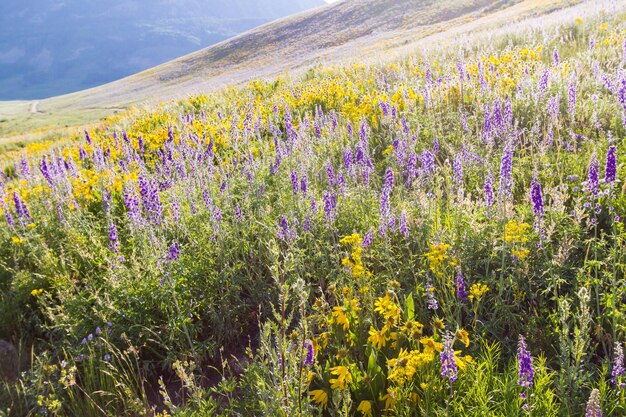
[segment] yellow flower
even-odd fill
[[[428,337],[420,339],[420,343],[425,346],[424,347],[424,352],[427,353],[434,353],[434,351],[441,352],[443,349],[443,344],[435,341],[432,337]]]
[[[464,343],[466,347],[468,347],[470,343],[469,337],[469,333],[465,330],[463,329],[459,329],[457,332],[457,334],[460,340]]]
[[[431,251],[425,254],[429,261],[430,265],[430,269],[434,272],[449,258],[447,252],[451,245],[442,243],[435,245],[431,245]]]
[[[384,327],[378,332],[372,325],[369,331],[369,335],[368,340],[375,348],[380,349],[386,345],[387,340],[386,333],[388,328]]]
[[[357,408],[357,411],[360,411],[363,416],[366,417],[372,417],[372,406],[371,402],[367,400],[362,400]]]
[[[352,376],[349,370],[346,366],[337,366],[332,368],[331,369],[331,374],[337,376],[337,378],[331,379],[329,381],[331,384],[331,389],[345,389],[348,384],[352,382]]]
[[[583,23],[583,19],[579,17],[578,17],[576,18],[575,19],[575,23],[579,25]]]
[[[390,298],[389,294],[386,294],[385,297],[379,297],[375,303],[375,312],[379,313],[383,317],[391,322],[393,322],[399,319],[400,313],[399,307]]]
[[[22,238],[15,236],[12,237],[12,242],[17,245],[18,244],[20,244],[24,242],[24,240]]]
[[[472,301],[477,298],[478,302],[486,292],[490,289],[485,285],[481,283],[476,283],[478,284],[473,284],[470,289],[470,293],[469,297],[470,301]]]
[[[445,326],[443,319],[435,319],[434,322],[435,327],[440,330],[443,330]]]
[[[42,293],[44,290],[40,288],[41,289],[34,289],[31,291],[31,295],[34,296],[36,296]]]
[[[528,241],[528,236],[527,238],[526,233],[530,228],[530,224],[522,222],[518,224],[516,221],[512,220],[505,225],[505,237],[504,235],[505,242],[510,244],[515,243],[524,243]]]
[[[389,388],[388,387],[387,392],[383,397],[382,395],[381,400],[385,402],[385,410],[392,410],[395,404],[396,394],[395,390],[393,388]]]
[[[512,250],[512,252],[513,256],[514,256],[520,260],[522,260],[526,258],[530,252],[528,249],[524,249],[520,250]]]
[[[463,357],[460,356],[461,352],[461,351],[454,351],[455,361],[459,370],[462,371],[466,368],[467,364],[471,363],[473,362],[473,358],[469,355],[467,355]]]
[[[313,390],[309,392],[309,394],[312,398],[312,402],[313,401],[321,406],[325,409],[327,407],[328,401],[328,394],[325,390],[319,389],[317,390]]]
[[[343,330],[348,330],[350,326],[350,324],[347,316],[345,313],[346,311],[344,307],[340,306],[337,306],[333,308],[332,317],[333,315],[333,322],[338,324],[339,325],[343,326]]]

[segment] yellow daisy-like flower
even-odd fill
[[[343,326],[343,329],[347,331],[349,329],[350,325],[346,312],[345,308],[341,306],[335,306],[332,313],[334,323],[339,324],[337,325]]]
[[[312,401],[318,404],[324,408],[324,410],[327,406],[328,402],[328,394],[325,390],[320,389],[316,390],[313,390],[308,393],[311,397]]]
[[[388,293],[384,297],[380,297],[375,303],[375,309],[374,311],[378,313],[386,319],[392,322],[396,321],[400,315],[400,309],[390,297]]]
[[[346,366],[338,366],[331,368],[331,374],[338,377],[329,380],[332,389],[345,389],[348,384],[352,382],[352,376],[349,370]]]
[[[394,388],[389,388],[388,387],[387,392],[385,395],[381,397],[381,400],[385,402],[385,410],[392,410],[395,404],[396,397],[396,393]]]
[[[367,400],[362,400],[357,408],[357,411],[361,412],[362,416],[365,417],[372,417],[372,405],[371,401]]]
[[[469,337],[469,333],[465,330],[463,329],[459,329],[457,332],[457,334],[460,340],[464,343],[466,347],[468,347],[470,343]]]
[[[431,337],[427,337],[425,338],[420,339],[420,343],[425,346],[424,347],[424,353],[428,353],[441,352],[443,349],[443,344],[439,342],[437,342]]]
[[[368,340],[375,348],[380,349],[386,346],[387,340],[386,333],[388,329],[385,325],[380,331],[376,330],[372,325],[369,331],[369,335]]]

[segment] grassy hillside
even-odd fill
[[[8,415],[101,416],[588,416],[625,416],[623,351],[626,335],[624,137],[626,133],[626,7],[612,2],[590,2],[509,24],[495,31],[478,30],[531,7],[522,3],[485,16],[469,34],[428,38],[439,43],[386,61],[316,68],[298,76],[255,81],[151,107],[139,107],[104,120],[80,134],[31,143],[25,149],[4,151],[0,158],[3,169],[0,238],[0,338],[13,344],[18,360],[0,362],[0,411]],[[18,375],[9,365],[18,362],[23,368]]]
[[[532,15],[539,14],[571,4],[576,1],[525,0],[521,1],[474,0],[423,1],[368,0],[364,1],[343,1],[269,24],[232,39],[122,80],[77,93],[38,101],[36,113],[31,112],[29,107],[14,106],[12,102],[0,103],[0,137],[16,139],[25,132],[36,130],[43,131],[92,122],[135,104],[152,103],[204,93],[257,78],[274,77],[287,73],[298,74],[320,64],[344,64],[364,60],[387,60],[402,51],[429,48],[442,42],[454,42],[458,35],[493,30]]]

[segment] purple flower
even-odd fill
[[[432,174],[435,170],[435,155],[431,152],[427,150],[428,151],[425,151],[421,154],[420,159],[421,164],[423,173],[426,175]]]
[[[555,66],[558,66],[560,63],[560,58],[558,49],[555,45],[555,47],[553,51],[553,61]]]
[[[426,283],[425,288],[427,299],[427,308],[431,310],[437,310],[438,308],[438,303],[434,293],[435,293],[435,288],[433,287],[429,278]]]
[[[443,349],[440,353],[441,367],[441,374],[442,378],[448,378],[451,383],[457,379],[458,375],[456,360],[454,355],[454,351],[452,347],[453,338],[450,332],[451,331],[447,331],[443,339]]]
[[[559,114],[560,94],[556,94],[550,98],[547,105],[548,112],[553,120],[557,119]]]
[[[600,401],[600,393],[598,389],[593,389],[591,393],[588,401],[586,407],[586,412],[585,417],[603,417],[602,413]]]
[[[294,195],[297,195],[299,190],[298,177],[298,173],[295,171],[291,171],[291,176],[292,190]]]
[[[142,202],[142,206],[147,218],[151,221],[156,224],[160,223],[162,216],[162,204],[159,195],[158,185],[153,181],[148,181],[144,175],[140,175],[138,181],[140,194]]]
[[[384,186],[382,186],[390,191],[393,189],[394,181],[394,173],[392,168],[387,168],[387,169],[384,176]]]
[[[173,243],[168,249],[168,255],[167,259],[170,261],[177,261],[179,258],[181,252],[180,251],[180,247],[177,243]]]
[[[48,161],[46,156],[44,156],[40,162],[40,170],[42,174],[46,180],[51,186],[54,185],[54,169],[53,164],[49,165]]]
[[[499,188],[498,193],[501,198],[509,194],[512,187],[512,181],[511,176],[512,172],[513,150],[513,144],[509,143],[505,148],[501,159]]]
[[[417,166],[417,162],[418,158],[416,153],[413,150],[409,155],[406,166],[406,174],[407,178],[406,182],[406,186],[409,187],[414,179],[417,177],[418,171]]]
[[[325,217],[327,221],[333,221],[336,215],[336,210],[337,203],[336,194],[332,192],[325,192],[323,197],[324,203],[324,207]]]
[[[314,364],[314,349],[313,344],[310,339],[306,339],[304,343],[304,347],[306,350],[306,356],[304,360],[304,365],[306,366],[310,366]]]
[[[334,169],[332,163],[329,162],[327,166],[326,172],[329,186],[331,186],[331,187],[336,185]]]
[[[362,248],[367,248],[370,246],[371,246],[373,238],[373,234],[371,230],[369,231],[364,236],[362,242]]]
[[[471,131],[470,127],[467,120],[467,116],[465,113],[461,113],[461,122],[463,130],[467,133],[470,133]]]
[[[26,179],[30,177],[31,173],[30,165],[28,161],[24,156],[20,160],[20,173],[22,177]]]
[[[408,228],[406,212],[403,211],[400,216],[399,221],[399,230],[404,236],[408,238],[409,236],[409,228]]]
[[[349,172],[350,172],[354,163],[354,157],[352,151],[348,146],[344,151],[343,156],[343,161],[345,169]]]
[[[494,202],[493,183],[493,179],[491,175],[492,174],[488,174],[485,179],[484,186],[484,194],[485,206],[488,208],[492,206]]]
[[[13,195],[13,199],[16,212],[17,216],[22,220],[30,220],[31,216],[27,206],[26,205],[17,193],[14,190]]]
[[[303,194],[306,195],[307,193],[308,180],[306,174],[303,174],[300,180],[300,189]]]
[[[525,389],[533,386],[534,373],[532,359],[531,355],[527,348],[526,339],[520,334],[518,342],[518,355],[519,372],[518,385]]]
[[[455,291],[457,299],[462,302],[467,302],[468,298],[465,281],[465,277],[462,273],[460,266],[456,268],[455,285]]]
[[[543,217],[544,211],[544,205],[543,201],[541,184],[538,181],[534,180],[531,183],[531,200],[533,207],[535,217],[539,219]]]
[[[457,185],[462,185],[463,181],[463,159],[462,154],[458,153],[454,156],[453,161],[453,172],[454,180]]]
[[[614,182],[616,179],[616,168],[617,164],[616,151],[616,147],[611,145],[608,149],[606,157],[605,178],[605,182],[608,183]]]
[[[277,237],[281,240],[291,243],[296,237],[296,231],[294,227],[290,227],[287,217],[283,214],[280,219],[277,233]]]
[[[576,84],[573,78],[569,81],[568,88],[568,109],[569,113],[572,118],[575,116],[576,110],[576,105],[577,95]]]
[[[381,219],[387,218],[389,216],[390,212],[390,192],[391,192],[390,188],[386,187],[384,187],[381,192],[380,199],[380,215]]]
[[[117,252],[120,246],[118,238],[118,233],[116,225],[111,221],[109,224],[108,228],[109,248],[115,252]]]
[[[619,385],[621,389],[622,385],[623,384],[619,384],[619,378],[623,375],[625,371],[624,364],[624,353],[622,345],[620,342],[615,342],[614,356],[612,372],[611,374],[612,376],[611,382],[615,385]]]
[[[549,69],[546,69],[543,73],[539,80],[538,87],[538,91],[540,95],[542,95],[547,91],[549,82],[549,77],[550,73]]]
[[[237,223],[241,223],[242,219],[243,219],[241,206],[239,205],[238,204],[235,208],[235,216]]]
[[[588,170],[588,174],[587,187],[588,192],[594,196],[598,194],[599,190],[599,164],[595,151],[591,158]]]
[[[9,209],[5,209],[5,218],[9,227],[14,228],[15,226],[15,221],[12,215],[8,210]]]

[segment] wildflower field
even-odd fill
[[[0,213],[0,337],[13,345],[18,363],[1,364],[0,416],[626,416],[624,349],[626,341],[626,186],[626,13],[599,12],[589,16],[567,17],[546,24],[376,64],[313,69],[301,77],[261,81],[155,107],[134,109],[73,137],[38,142],[1,154]]]

